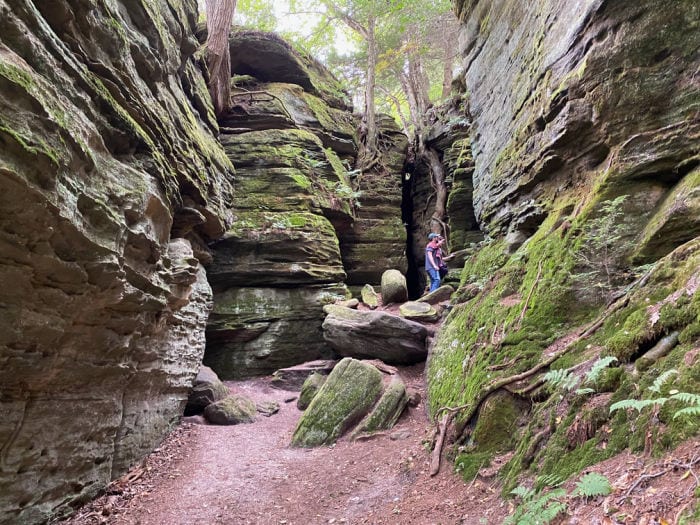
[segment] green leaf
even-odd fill
[[[594,471],[583,476],[576,485],[572,495],[589,498],[592,497],[609,495],[612,492],[612,488],[608,479],[604,476]]]
[[[690,406],[692,407],[687,407],[680,410],[674,413],[673,418],[674,420],[679,417],[688,415],[693,416],[700,417],[700,406]]]
[[[670,369],[661,374],[648,389],[649,390],[656,393],[660,393],[663,385],[670,377],[674,375],[678,375],[678,371],[674,369]]]

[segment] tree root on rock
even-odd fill
[[[578,332],[571,333],[559,339],[553,343],[544,351],[545,356],[550,350],[556,350],[544,360],[528,370],[521,373],[498,379],[484,386],[477,396],[475,401],[454,407],[442,407],[435,413],[436,420],[444,413],[445,415],[438,424],[435,434],[438,438],[433,449],[431,461],[430,475],[434,476],[439,472],[442,452],[444,445],[445,437],[448,428],[458,413],[465,411],[465,415],[462,419],[463,423],[456,430],[456,435],[460,435],[468,422],[472,419],[483,402],[494,392],[509,385],[526,379],[536,374],[570,351],[574,344],[593,335],[613,313],[624,307],[629,303],[631,292],[635,287],[636,282],[628,289],[628,293],[606,309],[597,319]]]

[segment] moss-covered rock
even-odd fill
[[[193,386],[188,398],[185,408],[185,415],[187,416],[201,413],[207,406],[223,399],[230,394],[228,387],[222,383],[214,371],[210,368],[206,366],[201,366],[199,371],[193,382]]]
[[[292,446],[309,447],[332,444],[347,430],[367,413],[379,398],[382,388],[382,373],[372,365],[346,357],[337,365],[302,416],[292,436]]]
[[[366,305],[372,309],[377,308],[379,304],[379,300],[378,295],[375,290],[373,286],[369,284],[365,284],[361,290],[361,294],[362,302]]]
[[[231,395],[223,399],[207,406],[204,411],[204,416],[210,423],[218,425],[233,425],[243,423],[251,423],[255,420],[256,406],[254,401],[242,395]]]
[[[389,269],[382,274],[381,281],[382,304],[398,303],[402,303],[408,300],[408,291],[405,277],[399,270],[393,269]]]
[[[399,311],[402,316],[408,319],[419,321],[426,321],[431,322],[437,320],[439,317],[438,311],[427,302],[410,301],[403,304],[399,307]]]
[[[305,410],[309,405],[327,379],[327,376],[319,373],[313,373],[303,382],[297,403],[297,408],[300,410]]]
[[[353,432],[353,438],[363,434],[367,434],[392,428],[408,404],[408,397],[405,386],[400,377],[395,376],[391,381],[382,394],[379,400],[372,410],[358,425]]]

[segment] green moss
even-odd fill
[[[476,476],[479,470],[490,465],[490,461],[492,454],[488,452],[481,452],[479,453],[460,453],[455,460],[455,471],[462,476],[464,480],[471,482]]]
[[[29,92],[32,90],[35,84],[32,76],[30,73],[23,69],[7,62],[0,62],[0,76],[1,76],[22,87]]]
[[[627,318],[621,328],[607,341],[606,346],[609,354],[616,357],[621,362],[628,362],[637,350],[641,344],[649,340],[651,333],[651,329],[645,307],[641,307],[633,312],[626,311]]]
[[[382,389],[382,373],[372,365],[349,358],[344,358],[333,370],[324,384],[313,399],[297,425],[292,437],[292,446],[310,447],[333,443],[364,413],[377,401]]]

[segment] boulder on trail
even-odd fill
[[[241,423],[251,423],[254,421],[257,408],[255,402],[245,396],[239,395],[231,395],[222,400],[207,406],[204,412],[204,416],[210,423],[218,425],[233,425]]]
[[[362,302],[366,305],[372,309],[377,308],[379,303],[378,295],[374,289],[370,284],[365,284],[361,291]]]
[[[381,291],[383,304],[398,303],[402,303],[408,300],[408,292],[406,278],[399,270],[391,269],[384,272],[381,279]]]
[[[374,408],[361,422],[353,432],[353,437],[357,437],[362,434],[367,434],[382,430],[386,430],[392,428],[405,409],[409,401],[405,385],[402,379],[398,376],[394,376]]]
[[[286,368],[279,369],[274,372],[270,385],[275,388],[283,390],[299,391],[308,377],[315,373],[327,375],[331,372],[338,362],[337,360],[314,360],[298,365]]]
[[[368,413],[382,393],[383,375],[375,366],[350,358],[345,358],[335,367],[302,416],[292,436],[292,446],[311,447],[332,444],[356,422],[361,419]]]
[[[399,311],[402,317],[418,321],[425,321],[430,322],[435,321],[440,317],[438,312],[431,304],[424,302],[410,301],[403,304],[399,307]]]
[[[347,357],[378,359],[390,364],[410,365],[423,361],[427,356],[426,340],[428,333],[427,328],[419,323],[380,311],[359,311],[334,305],[330,305],[325,308],[328,314],[322,325],[324,338],[328,344],[342,356]]]
[[[297,401],[297,408],[300,410],[306,410],[315,396],[326,380],[327,376],[318,373],[314,373],[308,377],[302,386],[301,392]]]
[[[196,377],[193,382],[193,386],[187,401],[185,408],[184,415],[189,416],[199,414],[209,405],[225,398],[230,394],[229,389],[220,380],[216,373],[209,367],[202,365]]]
[[[437,289],[425,295],[417,300],[419,302],[424,302],[433,305],[437,304],[441,302],[450,300],[451,296],[455,291],[453,287],[449,285],[442,285]]]

